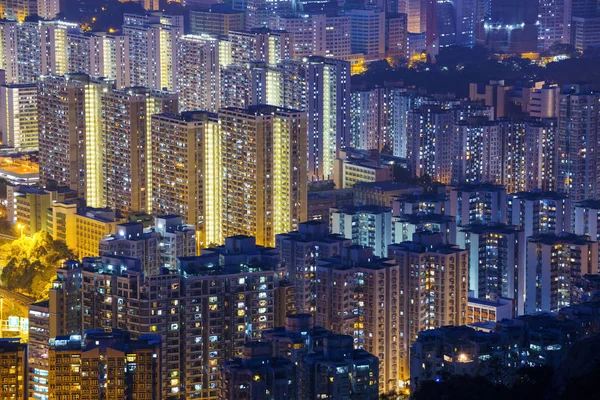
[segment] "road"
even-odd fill
[[[27,306],[35,302],[35,299],[33,299],[28,296],[18,293],[13,292],[9,290],[2,288],[0,288],[0,297],[2,297],[6,299],[12,300],[22,305]]]

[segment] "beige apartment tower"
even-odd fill
[[[221,140],[222,175],[221,202],[222,233],[223,237],[238,235],[256,236],[257,245],[274,246],[276,234],[297,230],[299,223],[304,221],[306,217],[307,158],[306,151],[306,114],[300,111],[270,106],[253,106],[247,109],[228,108],[220,110],[218,115]]]

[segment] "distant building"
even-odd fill
[[[510,319],[515,317],[515,308],[513,299],[503,298],[502,297],[492,301],[493,300],[480,299],[469,297],[467,307],[467,319],[466,323],[469,325],[481,322],[498,322],[504,319]]]
[[[528,238],[527,247],[526,271],[525,280],[526,284],[525,299],[525,313],[546,312],[555,312],[562,308],[573,305],[577,297],[576,282],[585,275],[598,273],[598,242],[589,241],[589,237],[565,233],[557,235],[551,234],[539,235]]]
[[[351,188],[356,182],[369,182],[390,181],[393,179],[394,169],[398,164],[399,167],[406,166],[406,160],[392,156],[380,154],[377,150],[359,151],[352,149],[345,149],[339,151],[335,161],[334,170],[334,182],[337,189]]]
[[[392,216],[390,208],[378,206],[363,206],[361,207],[349,207],[332,210],[330,229],[332,233],[339,234],[352,241],[356,245],[371,247],[375,255],[379,257],[387,257],[387,248],[392,242]]]
[[[78,258],[89,257],[94,257],[99,255],[99,245],[106,235],[116,234],[116,225],[125,220],[113,211],[105,209],[80,208],[76,202],[63,202],[55,201],[47,211],[47,230],[55,240],[61,240],[65,242],[70,249],[74,251]]]
[[[18,151],[33,151],[38,150],[38,115],[37,84],[6,85],[0,86],[0,130],[2,146],[14,147]]]
[[[241,10],[235,10],[229,5],[221,3],[215,3],[203,9],[190,9],[190,32],[195,35],[205,34],[204,33],[216,35],[227,35],[230,30],[243,30],[245,26],[245,12]]]
[[[268,397],[280,399],[296,399],[298,395],[298,383],[296,379],[296,365],[290,360],[280,357],[272,357],[271,344],[263,342],[250,342],[243,345],[241,357],[236,357],[228,361],[224,361],[220,366],[222,378],[222,382],[219,393],[219,399],[225,400],[242,398],[259,400]]]
[[[131,340],[127,331],[111,330],[86,331],[84,335],[57,336],[50,341],[49,352],[49,369],[48,380],[51,397],[76,396],[83,398],[90,396],[104,396],[108,398],[117,398],[121,396],[136,398],[151,398],[157,394],[161,385],[159,372],[162,358],[160,356],[160,337],[150,336]],[[79,385],[66,384],[66,382],[81,382]]]
[[[21,233],[30,235],[41,230],[49,231],[49,223],[47,214],[47,210],[52,207],[53,202],[75,201],[78,193],[66,187],[53,187],[46,190],[27,186],[7,186],[7,221],[16,225],[21,231]]]
[[[25,399],[27,391],[27,344],[20,343],[20,339],[0,339],[0,362],[3,367],[2,377],[4,384],[0,386],[0,397],[8,399]]]
[[[398,266],[399,276],[399,308],[400,314],[397,327],[401,343],[399,350],[399,380],[406,380],[409,376],[409,349],[422,333],[421,331],[438,328],[447,325],[465,325],[468,297],[469,255],[467,251],[451,245],[444,245],[440,233],[423,232],[414,236],[413,241],[390,245],[389,255]],[[435,307],[431,309],[431,304],[444,304],[446,307]],[[425,276],[429,276],[429,286],[426,286]]]
[[[332,335],[323,339],[323,352],[307,354],[299,364],[300,374],[299,384],[301,388],[299,399],[304,400],[311,400],[317,398],[334,398],[338,397],[352,399],[364,399],[377,398],[380,386],[379,377],[379,361],[377,357],[363,350],[354,349],[352,337],[345,335]]]
[[[352,245],[352,238],[345,238],[342,234],[329,234],[329,224],[324,221],[310,221],[299,224],[299,230],[285,234],[276,235],[276,246],[281,261],[286,267],[286,271],[295,291],[295,308],[298,313],[316,314],[316,287],[315,268],[318,260],[339,256],[343,247]]]
[[[513,226],[501,224],[472,224],[463,227],[458,235],[458,245],[469,251],[469,289],[473,291],[473,297],[480,299],[488,299],[495,300],[501,297],[515,299],[517,309],[520,315],[524,313],[525,286],[528,282],[524,271],[526,239],[523,231]]]

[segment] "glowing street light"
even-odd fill
[[[17,227],[20,231],[20,237],[24,236],[23,235],[23,230],[25,227],[25,225],[20,223],[17,226]]]

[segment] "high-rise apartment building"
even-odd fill
[[[244,30],[245,26],[245,20],[246,14],[241,10],[234,10],[230,5],[222,3],[214,3],[207,8],[197,9],[190,9],[190,32],[194,35],[208,34],[215,35],[227,35],[230,30]]]
[[[92,76],[110,79],[115,81],[116,88],[120,89],[131,86],[130,68],[129,37],[124,35],[115,35],[102,32],[71,32],[67,34],[68,45],[67,54],[68,72],[73,73],[84,73]]]
[[[588,235],[592,241],[598,241],[600,238],[600,203],[596,200],[585,200],[587,201],[580,202],[574,205],[573,222],[573,232],[577,235]]]
[[[348,11],[351,18],[351,48],[353,54],[362,54],[366,61],[372,61],[379,60],[385,57],[385,12],[375,8],[367,8],[365,9],[355,9]]]
[[[41,35],[39,22],[31,22],[2,21],[0,24],[0,63],[1,69],[5,70],[5,80],[7,84],[19,84],[36,82],[42,69],[41,62]]]
[[[588,237],[565,233],[558,234],[547,234],[535,236],[528,238],[527,248],[526,271],[525,313],[530,314],[538,312],[556,312],[560,309],[573,305],[573,301],[577,298],[575,282],[586,274],[598,274],[598,242],[590,241]]]
[[[307,130],[308,144],[308,180],[319,180],[332,178],[337,149],[348,147],[350,143],[350,64],[345,61],[321,57],[309,57],[302,60],[287,60],[276,65],[269,65],[265,62],[243,62],[243,65],[231,65],[221,70],[221,106],[246,107],[250,105],[267,104],[299,110],[308,114]],[[247,57],[239,55],[235,57],[239,60]]]
[[[219,42],[216,38],[205,35],[200,36],[194,35],[184,35],[179,38],[177,51],[178,63],[178,88],[180,103],[180,110],[186,111],[199,110],[204,110],[215,113],[220,107],[220,83]]]
[[[397,350],[398,370],[398,379],[405,380],[409,378],[409,350],[421,331],[448,325],[464,325],[466,321],[466,313],[468,298],[469,253],[451,245],[443,245],[439,234],[425,232],[415,235],[413,241],[390,245],[389,250],[390,257],[397,266],[397,286],[393,281],[391,294],[399,297],[398,310],[391,310],[399,314],[395,320],[393,318],[391,335],[397,335],[399,345]],[[386,300],[384,304],[397,304]]]
[[[275,235],[295,230],[306,217],[306,144],[305,140],[306,124],[306,114],[300,111],[270,106],[253,106],[247,109],[230,108],[222,109],[218,113],[221,141],[222,174],[221,183],[221,216],[223,236],[244,235],[255,236],[258,244],[272,246],[275,242]]]
[[[265,0],[245,0],[246,6],[246,29],[248,30],[254,28],[270,27],[271,18],[278,15],[292,15],[293,2],[289,0],[277,0],[273,1]]]
[[[336,234],[329,234],[329,223],[322,221],[308,221],[299,224],[298,231],[276,235],[276,246],[281,261],[286,266],[288,278],[294,286],[295,292],[295,306],[296,312],[314,314],[316,310],[316,281],[315,274],[317,260],[340,256],[342,248],[352,244],[352,240]]]
[[[27,392],[27,373],[26,369],[27,363],[27,345],[23,343],[18,339],[4,339],[0,340],[0,362],[3,367],[2,375],[3,383],[0,387],[0,397],[8,399],[24,399]]]
[[[155,218],[154,226],[144,230],[141,223],[133,222],[117,224],[115,233],[104,237],[99,243],[99,255],[104,256],[117,255],[141,260],[144,275],[158,275],[164,267],[175,271],[178,257],[187,257],[196,255],[196,240],[194,227],[183,223],[181,217],[169,215]]]
[[[151,115],[159,113],[177,113],[178,99],[176,93],[163,91],[156,91],[146,88],[130,88],[123,90],[117,90],[103,93],[101,98],[102,122],[102,165],[104,176],[102,184],[102,197],[104,205],[124,215],[134,212],[152,210],[152,144]]]
[[[102,127],[100,119],[100,96],[110,89],[112,82],[93,79],[83,74],[69,74],[62,76],[41,76],[38,85],[38,108],[40,167],[40,181],[44,186],[53,181],[77,191],[78,195],[87,199],[89,205],[95,207],[102,206],[101,189],[103,176],[102,169]]]
[[[127,331],[109,330],[86,331],[84,335],[57,336],[51,339],[49,350],[49,373],[48,378],[50,398],[75,397],[85,398],[98,396],[105,399],[134,398],[151,398],[157,395],[161,384],[159,372],[162,358],[157,357],[160,346],[160,338],[152,336],[131,340]]]
[[[450,216],[436,213],[417,212],[413,214],[396,215],[392,217],[392,243],[401,243],[407,241],[412,241],[414,234],[419,232],[428,231],[442,234],[444,244],[457,244],[457,230],[455,218]]]
[[[30,151],[38,149],[38,117],[37,94],[37,85],[33,84],[15,84],[0,86],[0,132],[3,146],[13,147],[18,151]]]
[[[598,149],[598,135],[600,128],[600,108],[598,104],[600,99],[600,94],[592,92],[584,85],[573,85],[565,88],[559,96],[559,104],[558,127],[555,138],[556,164],[556,190],[568,194],[572,201],[576,202],[600,197],[600,190],[597,153]]]
[[[391,105],[388,100],[389,92],[387,88],[373,88],[375,89],[360,91],[355,91],[351,93],[351,103],[350,107],[351,123],[351,140],[352,146],[358,149],[367,150],[375,149],[380,151],[385,148],[391,148],[393,139],[390,134],[389,127],[390,123]]]
[[[157,214],[176,214],[182,216],[185,222],[195,226],[198,233],[198,243],[200,247],[205,247],[212,243],[222,243],[220,221],[220,194],[221,161],[219,128],[216,114],[204,112],[185,112],[181,114],[157,114],[152,116],[152,213]]]
[[[51,234],[54,239],[63,241],[74,253],[78,258],[89,257],[95,257],[99,255],[99,243],[105,236],[116,233],[116,224],[123,221],[115,212],[105,209],[86,208],[82,207],[75,202],[66,202],[54,201],[51,206],[47,211],[47,223],[46,230]]]
[[[489,184],[464,184],[453,188],[450,192],[450,200],[448,214],[456,217],[457,226],[468,225],[474,223],[506,223],[507,199],[506,189],[502,186]]]
[[[323,339],[323,351],[309,354],[299,363],[300,375],[299,385],[302,389],[299,394],[299,400],[309,400],[317,398],[335,398],[339,393],[340,397],[377,398],[381,386],[381,363],[375,355],[361,349],[354,349],[352,337],[348,335],[332,335]]]
[[[123,34],[129,37],[130,77],[132,86],[143,86],[159,90],[176,90],[178,83],[177,79],[178,63],[177,40],[183,33],[183,15],[168,15],[160,13],[151,13],[144,15],[124,14]]]
[[[327,15],[326,18],[325,45],[325,56],[338,59],[349,61],[352,53],[351,46],[351,17],[348,15],[339,15]]]
[[[380,257],[386,257],[388,245],[392,244],[392,213],[390,208],[379,206],[363,206],[359,207],[348,207],[331,210],[331,224],[330,229],[333,234],[339,234],[352,241],[356,245],[371,247],[375,256]]]
[[[226,57],[231,59],[231,63],[237,65],[243,65],[249,62],[256,61],[260,61],[265,62],[270,65],[276,65],[285,60],[293,58],[293,39],[291,34],[283,31],[266,29],[267,28],[256,28],[249,31],[243,31],[231,30],[228,35],[228,40],[230,47],[230,53]],[[226,65],[222,61],[221,64]]]
[[[354,340],[354,347],[370,352],[379,359],[379,391],[383,393],[397,388],[398,381],[405,378],[403,370],[403,345],[407,332],[402,330],[402,319],[406,317],[407,309],[403,318],[400,306],[389,306],[401,304],[402,283],[399,265],[392,260],[375,258],[371,248],[355,245],[342,248],[340,256],[317,261],[316,278],[317,310],[315,316],[315,324],[336,333],[351,336]]]
[[[63,75],[69,72],[68,67],[68,49],[69,45],[68,36],[69,32],[80,32],[79,24],[61,21],[40,21],[40,31],[41,41],[40,45],[41,51],[41,74],[46,75]]]
[[[49,301],[46,300],[29,305],[28,310],[29,334],[27,347],[28,347],[27,355],[28,385],[28,392],[29,398],[36,398],[42,400],[47,400],[48,396],[48,383],[47,378],[49,373],[48,368],[48,350],[50,334],[50,324]]]
[[[219,399],[224,400],[239,398],[257,399],[271,396],[280,399],[295,399],[298,395],[298,383],[296,379],[296,367],[293,362],[281,357],[272,357],[271,344],[263,342],[251,342],[244,344],[241,356],[224,362],[220,366],[222,382],[219,392]]]
[[[572,207],[570,199],[564,194],[560,194],[555,192],[544,192],[537,190],[527,192],[520,192],[509,195],[507,200],[508,212],[508,223],[523,229],[526,237],[542,234],[559,234],[564,231],[571,232],[572,226]]]
[[[557,130],[557,124],[555,119],[545,119],[538,121],[524,121],[524,171],[525,177],[524,188],[527,190],[539,189],[547,191],[556,189],[556,170],[557,166],[556,162],[555,137]]]
[[[564,43],[569,44],[571,39],[571,0],[550,0],[541,2],[538,5],[539,30],[538,37],[538,46],[544,50],[556,43]]]
[[[525,272],[524,268],[525,258],[526,237],[523,230],[510,225],[496,224],[485,225],[479,224],[472,224],[462,228],[458,235],[458,245],[469,252],[469,290],[474,291],[474,297],[480,299],[496,300],[502,297],[514,299],[517,310],[522,314],[524,309],[523,301],[525,293]]]
[[[292,38],[293,48],[293,55],[295,59],[299,59],[310,56],[326,56],[326,38],[327,16],[323,14],[302,14],[295,16],[289,16],[277,15],[272,18],[270,25],[272,29],[278,29],[290,33]]]

